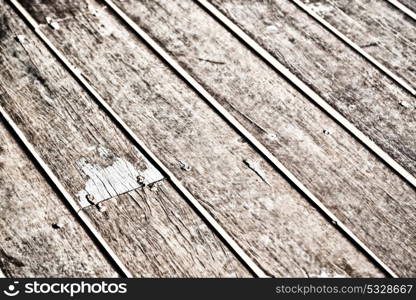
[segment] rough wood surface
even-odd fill
[[[147,163],[133,146],[118,130],[60,65],[25,27],[12,12],[3,7],[4,23],[8,28],[26,34],[23,46],[20,39],[13,44],[13,39],[3,37],[0,43],[2,47],[1,62],[4,67],[1,79],[3,85],[1,99],[4,106],[17,121],[32,143],[70,191],[74,195],[90,190],[89,185],[94,184],[93,179],[112,178],[119,172],[119,182],[127,184],[126,173],[135,179],[138,170],[144,170],[140,173],[150,179],[154,171],[146,172]],[[144,220],[139,223],[142,214],[134,215],[142,203],[137,204],[131,201],[120,201],[120,208],[115,205],[108,207],[102,219],[94,214],[98,206],[91,206],[90,213],[94,218],[97,229],[102,230],[105,239],[118,255],[129,261],[125,262],[137,276],[167,276],[171,275],[190,276],[249,276],[245,269],[214,234],[210,232],[202,221],[175,192],[169,189],[164,197],[141,198],[136,202],[158,202],[143,204],[149,209]],[[148,235],[148,244],[137,244],[138,231],[140,227],[150,229],[152,225],[159,236]],[[164,210],[173,210],[173,200],[177,206],[175,213],[189,227],[179,231],[180,222]],[[167,242],[178,248],[162,247],[162,242]],[[144,253],[141,258],[135,251],[140,247]],[[119,226],[123,227],[112,232],[105,229]],[[170,265],[162,265],[166,261],[172,261]],[[204,233],[204,240],[197,236]],[[13,227],[21,225],[10,222]],[[182,242],[181,248],[175,240]],[[124,236],[118,240],[118,235]]]
[[[242,123],[260,140],[313,192],[372,249],[389,265],[402,275],[415,275],[416,271],[412,263],[416,258],[415,244],[416,232],[414,228],[416,205],[416,192],[340,127],[293,88],[216,22],[208,14],[191,0],[171,1],[118,1],[119,5],[143,28],[144,28],[156,39],[188,70]]]
[[[114,250],[132,272],[134,276],[141,277],[251,277],[250,273],[243,266],[218,239],[190,208],[187,204],[167,182],[160,182],[149,188],[133,191],[104,202],[102,208],[90,207],[85,210],[102,235],[107,239]]]
[[[0,270],[8,277],[117,277],[118,275],[101,253],[74,216],[48,184],[27,156],[20,148],[6,129],[1,119],[0,124],[0,246]]]
[[[70,60],[81,69],[89,80],[122,117],[184,184],[204,205],[245,250],[272,276],[380,276],[379,271],[338,232],[273,169],[198,97],[127,29],[98,2],[84,1],[68,3],[64,1],[39,1],[35,3],[27,1],[23,4],[39,22],[44,22],[47,15],[60,25],[58,30],[44,24],[42,28],[57,47],[64,51]],[[256,166],[254,171],[250,166]]]
[[[416,122],[414,104],[415,98],[396,85],[387,77],[342,42],[332,35],[305,13],[289,1],[251,1],[229,0],[213,0],[218,8],[250,35],[260,44],[269,51],[282,63],[357,127],[411,173],[416,176]],[[406,107],[401,103],[411,103],[412,107]]]
[[[353,1],[343,0],[339,1],[329,0],[302,0],[308,7],[319,15],[371,55],[381,62],[397,75],[416,88],[416,21],[408,17],[399,10],[394,8],[386,0],[375,0],[369,1],[361,0]],[[412,101],[409,105],[415,108],[416,101]]]
[[[143,175],[146,183],[162,180],[162,176],[146,160],[97,106],[81,87],[57,61],[37,38],[18,18],[14,12],[5,11],[7,6],[2,4],[2,15],[0,47],[1,48],[0,63],[2,70],[0,77],[0,103],[22,130],[69,192],[78,199],[81,207],[91,205],[91,200],[98,202],[140,187],[137,177]]]
[[[399,0],[400,3],[406,6],[411,9],[415,12],[416,12],[416,1],[414,0]]]

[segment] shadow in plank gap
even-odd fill
[[[270,2],[253,5],[249,3],[243,6],[231,1],[212,1],[229,18],[255,39],[249,44],[259,43],[253,46],[265,56],[269,56],[268,61],[276,60],[273,66],[277,65],[280,72],[289,73],[286,77],[303,89],[314,102],[330,114],[348,130],[414,186],[416,186],[416,180],[413,174],[416,174],[416,153],[414,117],[411,110],[405,110],[401,103],[413,101],[414,97],[403,90],[382,73],[335,37],[330,34],[309,16],[289,1]],[[294,47],[299,50],[293,52]]]
[[[15,64],[14,72],[21,72],[21,77],[34,83],[28,87],[34,88],[18,87],[20,101],[40,90],[41,94],[32,105],[39,106],[32,111],[30,118],[24,115],[22,110],[16,104],[16,99],[10,95],[3,103],[17,120],[18,126],[8,117],[9,124],[13,123],[14,129],[32,152],[42,152],[35,157],[42,162],[43,169],[48,171],[49,176],[55,178],[54,183],[61,186],[60,190],[65,193],[68,201],[77,189],[74,183],[64,176],[56,177],[53,172],[59,173],[75,165],[57,164],[58,154],[63,156],[67,163],[84,151],[99,152],[96,158],[105,169],[113,166],[114,154],[126,151],[128,159],[137,162],[137,168],[146,169],[134,155],[137,151],[133,145],[97,106],[68,74],[63,71],[63,66],[46,51],[45,47],[16,17],[12,18],[14,12],[4,9],[4,17],[7,21],[19,23],[12,28],[23,31],[28,41],[23,52],[11,54],[13,45],[22,46],[17,40],[4,38],[0,45],[10,46],[3,54],[10,60],[4,60]],[[228,277],[232,276],[245,277],[250,276],[246,269],[192,210],[188,206],[184,201],[178,206],[181,219],[185,220],[185,213],[190,214],[187,229],[190,233],[186,244],[178,235],[182,237],[184,233],[169,229],[169,225],[177,229],[179,225],[170,223],[170,217],[164,219],[163,228],[160,227],[160,218],[150,212],[143,226],[150,228],[148,219],[152,218],[152,225],[158,229],[157,236],[149,236],[153,241],[158,240],[159,246],[150,250],[157,254],[157,259],[187,262],[187,265],[170,264],[163,267],[163,272],[153,265],[145,272],[150,277],[162,275],[201,277]],[[147,260],[149,246],[144,246],[130,237],[124,240],[117,239],[113,236],[101,235],[100,226],[91,224],[85,209],[77,212],[126,276],[130,277],[132,273],[138,277],[145,268],[155,262]],[[65,120],[65,128],[70,132],[66,132],[56,122],[51,130],[49,122],[37,122],[33,125],[34,120],[52,117],[54,113]],[[34,80],[21,65],[19,60],[26,60],[35,66],[37,76]],[[100,214],[107,215],[112,212],[101,202],[91,207],[89,212],[97,210]],[[7,73],[2,79],[10,79],[10,86],[16,85],[18,76],[13,77],[14,73]],[[55,81],[51,79],[57,73],[66,80],[62,82]],[[127,214],[114,219],[114,223],[126,221]],[[215,242],[218,246],[216,252],[202,251],[205,247],[212,250]],[[67,147],[52,147],[56,139]],[[43,126],[48,130],[33,130],[32,126]],[[99,178],[91,175],[83,177],[81,173],[81,178],[88,180]],[[173,239],[168,242],[175,246],[161,245],[168,240],[168,235]],[[190,248],[189,243],[200,251],[184,251]],[[98,142],[100,147],[87,147],[92,143]],[[146,185],[146,179],[143,175],[139,183]],[[203,234],[207,239],[198,239],[196,234]],[[144,249],[141,256],[136,252],[138,248]],[[185,248],[181,248],[174,240],[179,240]],[[64,185],[68,186],[71,191],[66,193]],[[62,228],[61,223],[56,223],[55,228]],[[127,258],[131,269],[125,267]],[[42,115],[45,109],[49,112],[47,116]],[[74,110],[77,104],[83,109]],[[89,201],[93,202],[94,198],[88,197]],[[73,138],[69,144],[66,139]],[[150,184],[146,188],[155,186]],[[137,260],[130,260],[133,256]],[[160,202],[166,199],[161,197]],[[129,235],[136,234],[130,231]],[[134,252],[129,254],[128,249]],[[206,231],[198,231],[193,228]]]
[[[384,0],[387,1],[403,12],[408,16],[414,20],[416,20],[416,2],[413,0]]]
[[[321,216],[282,178],[207,105],[128,30],[98,2],[89,1],[87,6],[71,3],[57,3],[52,6],[41,2],[38,6],[24,5],[40,23],[47,15],[59,21],[60,29],[56,31],[47,24],[41,26],[53,44],[59,46],[69,60],[81,69],[90,82],[134,131],[139,133],[149,147],[172,172],[218,221],[253,259],[269,274],[276,276],[318,276],[322,273],[345,276],[383,276],[378,270]],[[270,187],[247,165],[244,161],[259,162]],[[178,161],[185,162],[190,168],[178,167]],[[76,18],[64,16],[67,11]],[[92,15],[88,11],[99,12]]]
[[[294,3],[308,14],[332,34],[338,38],[396,83],[414,96],[416,96],[414,66],[416,59],[413,58],[416,48],[412,41],[416,36],[415,22],[413,22],[402,13],[395,9],[391,9],[391,6],[383,0],[379,0],[368,2],[358,0],[352,4],[342,0],[334,2],[329,0],[314,1],[313,3],[306,0],[290,0]]]
[[[167,181],[162,181],[150,187],[130,192],[103,202],[99,208],[91,207],[84,209],[102,236],[111,241],[112,246],[136,277],[252,277],[249,273],[216,237],[207,226],[202,223],[199,218],[186,204]]]
[[[61,198],[56,194],[6,129],[3,120],[0,120],[0,199],[0,238],[2,242],[0,246],[0,278],[3,270],[3,276],[12,277],[118,277],[117,273],[101,253],[68,208],[63,203]]]
[[[140,27],[144,29],[177,60],[180,65],[184,68],[242,124],[277,157],[305,184],[307,188],[318,196],[322,202],[372,249],[402,272],[412,272],[410,257],[402,254],[412,249],[412,237],[416,233],[411,225],[414,219],[414,203],[416,196],[412,188],[344,130],[311,103],[295,89],[252,53],[203,10],[192,1],[157,1],[142,3],[131,1],[117,2]],[[62,39],[51,32],[59,43]],[[396,251],[397,245],[401,247],[402,251]],[[131,64],[137,63],[129,59]]]
[[[88,94],[81,89],[63,68],[54,68],[51,62],[58,62],[33,40],[32,34],[20,34],[17,28],[12,28],[13,20],[6,18],[4,25],[7,32],[1,39],[4,73],[3,71],[0,102],[12,119],[17,121],[23,132],[35,147],[41,147],[40,154],[73,198],[77,199],[80,207],[97,204],[102,201],[163,179],[160,173],[120,132],[107,116],[87,100]]]
[[[103,110],[118,126],[122,128],[124,133],[148,156],[169,179],[175,186],[175,187],[190,203],[193,207],[216,232],[221,238],[244,263],[255,274],[260,277],[265,277],[263,270],[256,265],[225,230],[217,222],[182,184],[147,147],[142,141],[98,93],[89,83],[76,67],[71,64],[67,59],[51,42],[43,33],[36,22],[17,1],[11,0],[13,7],[18,10],[24,19],[33,27],[36,34],[59,59],[76,79],[84,87],[87,92],[93,96],[97,103]],[[86,194],[87,200],[95,204],[93,196]],[[141,176],[142,182],[145,177]],[[125,270],[126,274],[130,272]]]

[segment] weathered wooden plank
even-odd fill
[[[415,67],[416,61],[416,47],[414,43],[416,39],[416,21],[409,18],[402,12],[396,9],[392,9],[392,6],[384,0],[379,0],[365,1],[361,0],[352,2],[348,1],[317,0],[312,1],[306,0],[301,0],[307,7],[328,22],[343,34],[349,38],[366,52],[385,65],[391,71],[411,85],[416,88],[416,71]]]
[[[394,0],[384,0],[391,4],[392,7],[399,10],[405,14],[408,17],[416,21],[416,12],[415,7],[416,9],[416,4],[415,4],[408,2],[407,5],[405,0],[402,4],[402,1]]]
[[[71,164],[73,158],[81,154],[82,164],[76,164],[76,167],[83,166],[79,171],[85,172],[88,180],[101,173],[95,171],[98,167],[91,167],[85,156],[85,148],[91,143],[98,142],[97,152],[104,170],[111,176],[116,172],[132,172],[132,178],[137,175],[131,167],[115,168],[117,161],[115,153],[130,153],[129,160],[141,164],[137,165],[144,170],[143,161],[138,161],[137,157],[141,158],[134,147],[118,130],[107,117],[85,93],[72,78],[67,75],[62,67],[47,51],[40,41],[35,38],[9,9],[3,7],[4,16],[10,27],[25,33],[25,53],[29,58],[18,52],[19,46],[15,48],[16,54],[8,56],[8,51],[12,52],[12,46],[5,48],[3,62],[15,63],[13,70],[5,69],[13,74],[4,72],[2,79],[7,78],[9,87],[17,84],[13,81],[19,79],[22,87],[13,88],[13,94],[7,89],[2,96],[3,103],[18,122],[38,152],[41,152],[44,159],[58,173],[65,167],[71,172],[71,166],[58,166],[52,159],[62,159],[61,164]],[[153,209],[151,217],[155,227],[159,228],[159,236],[168,240],[180,239],[184,236],[190,236],[190,242],[186,243],[187,251],[177,245],[178,249],[162,248],[158,249],[158,260],[176,259],[176,264],[164,266],[159,272],[155,269],[157,263],[129,253],[127,249],[136,250],[138,246],[134,242],[134,231],[129,231],[132,237],[119,240],[115,238],[116,233],[105,232],[104,238],[123,262],[131,267],[131,272],[139,275],[140,271],[146,270],[146,276],[158,276],[173,267],[181,269],[182,276],[248,276],[247,271],[227,249],[223,249],[222,243],[206,226],[178,195],[174,193],[175,201],[179,203],[177,209],[181,218],[194,220],[187,229],[191,233],[178,232],[178,226],[163,215],[159,216]],[[14,57],[25,61],[29,67],[31,62],[36,61],[37,72],[43,75],[41,83],[35,81],[34,87],[42,91],[46,90],[45,94],[37,95],[35,90],[23,83],[21,78],[29,77],[25,69],[15,62]],[[124,206],[126,210],[121,218],[116,218],[112,211],[107,210],[112,216],[111,220],[104,220],[116,224],[127,218],[135,220],[135,216],[129,216],[128,212],[135,213]],[[45,107],[49,117],[62,118],[50,128],[47,122],[41,122]],[[53,145],[60,143],[62,138],[66,139],[71,137],[63,128],[64,121],[68,131],[74,135],[71,143],[67,145],[65,139],[66,149]],[[56,74],[60,74],[64,80],[65,87],[55,85]],[[209,243],[194,236],[192,231],[204,233]],[[39,106],[31,110],[31,104],[23,101],[34,98]],[[65,177],[59,177],[70,189],[74,187],[73,182],[67,182]],[[198,261],[195,266],[189,263],[185,266],[180,265],[181,261],[194,261]],[[214,252],[205,249],[213,249],[214,245],[223,250]],[[159,199],[160,206],[169,197]],[[96,223],[96,228],[100,232],[102,224]],[[23,104],[27,110],[15,108]],[[140,172],[142,177],[152,173]],[[101,207],[101,201],[98,206],[92,206],[94,210]],[[123,229],[135,225],[130,222]],[[125,174],[121,173],[119,179],[125,178]],[[180,271],[171,271],[171,274],[176,274]],[[47,133],[42,137],[41,130]],[[74,92],[62,93],[61,90]],[[76,190],[71,189],[73,196]],[[155,225],[163,224],[163,228]],[[163,236],[168,233],[173,236]],[[85,105],[88,109],[82,110]],[[84,122],[90,126],[85,127]],[[78,108],[71,112],[74,107]],[[164,211],[159,208],[158,212]]]
[[[411,109],[403,107],[401,103],[414,101],[412,96],[394,84],[391,80],[336,38],[330,34],[306,14],[289,1],[261,1],[246,3],[242,5],[237,1],[212,1],[228,16],[239,25],[277,58],[284,65],[311,87],[331,105],[352,122],[409,171],[414,175],[416,170],[415,150],[415,119]]]
[[[161,180],[162,176],[137,150],[120,132],[107,116],[91,103],[86,94],[62,67],[53,67],[58,63],[30,31],[16,21],[17,15],[12,15],[3,10],[2,33],[0,63],[2,70],[0,79],[1,103],[10,116],[20,125],[32,144],[39,149],[41,155],[62,182],[64,186],[74,197],[78,198],[81,207],[92,205],[88,199],[98,202],[140,187],[142,183],[138,182],[138,176],[143,176],[145,184]]]
[[[59,24],[59,29],[54,29],[45,24],[41,27],[53,41],[84,74],[112,106],[171,170],[258,263],[271,275],[298,276],[312,276],[341,274],[345,276],[380,275],[356,249],[330,225],[248,145],[237,135],[198,97],[148,50],[144,45],[97,2],[87,1],[82,3],[50,2],[43,1],[35,5],[23,1],[25,6],[39,22],[44,22],[47,15]],[[257,165],[254,172],[249,166]]]
[[[113,247],[130,269],[134,270],[134,275],[138,277],[251,277],[248,271],[235,258],[225,246],[220,242],[206,225],[201,223],[198,217],[176,192],[168,182],[159,182],[151,187],[140,190],[133,191],[104,202],[100,208],[92,207],[87,208],[86,211],[102,235],[112,242]]]
[[[400,3],[406,6],[414,12],[416,12],[416,1],[412,0],[399,0]]]
[[[328,117],[296,91],[258,58],[250,52],[192,1],[151,1],[146,2],[130,1],[118,2],[121,6],[141,27],[146,29],[188,70],[243,124],[280,159],[300,179],[358,235],[387,262],[392,265],[403,275],[415,274],[415,270],[411,267],[416,254],[414,242],[415,232],[413,227],[415,206],[408,203],[415,203],[416,197],[414,190],[350,136]],[[402,220],[401,225],[397,224],[398,220]],[[238,77],[234,74],[245,74]]]
[[[30,160],[20,148],[6,129],[2,119],[0,125],[0,241],[0,268],[6,277],[114,277],[119,276],[90,238],[74,216],[48,184]]]

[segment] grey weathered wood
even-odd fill
[[[388,275],[397,278],[397,274],[393,271],[375,254],[341,221],[300,181],[259,141],[200,84],[166,51],[117,6],[110,0],[105,0],[105,2],[119,18],[123,20],[151,49],[191,87],[200,94],[203,100],[214,109],[216,113],[220,116],[248,143],[252,146],[254,150],[263,156],[270,165],[286,178],[288,182],[294,186],[310,203],[316,207],[327,220],[336,225],[337,229],[344,235],[357,245],[360,250],[368,256]],[[195,205],[208,216],[210,224],[215,224],[230,243],[240,257],[244,259],[254,274],[262,278],[268,276],[258,266],[244,251],[224,230],[221,226],[181,184],[178,180],[163,163],[157,160],[159,165],[163,165],[166,173],[187,195],[187,199]],[[258,163],[247,159],[243,162],[265,181],[264,175]],[[416,187],[416,177],[413,185]],[[142,141],[140,145],[145,145]],[[115,115],[114,111],[111,115]]]
[[[138,161],[135,155],[140,157],[137,151],[100,110],[71,77],[70,78],[60,64],[53,59],[42,44],[34,37],[30,31],[25,31],[25,25],[17,22],[18,17],[3,6],[5,18],[14,29],[24,31],[25,36],[26,55],[30,55],[28,59],[37,62],[37,70],[45,74],[39,88],[46,88],[55,92],[49,103],[41,97],[36,98],[36,93],[27,86],[23,87],[27,94],[20,94],[28,97],[32,96],[40,106],[38,110],[30,110],[28,103],[19,103],[26,106],[27,112],[17,109],[17,101],[25,98],[15,97],[19,88],[13,89],[13,95],[8,89],[2,96],[3,103],[18,121],[22,129],[29,137],[34,146],[57,173],[66,167],[70,173],[69,165],[58,166],[51,158],[57,159],[56,150],[68,160],[60,163],[70,164],[70,159],[82,152],[91,142],[98,142],[100,147],[97,151],[98,155],[101,159],[105,158],[111,160],[100,169],[107,170],[108,175],[114,177],[114,172],[128,172],[133,178],[138,174],[131,167],[127,168],[128,163],[124,161],[125,167],[115,170],[118,161],[113,155],[113,151],[130,151],[130,159],[143,165],[137,165],[145,171],[139,174],[150,177],[152,173],[146,172],[143,161]],[[157,214],[154,209],[146,218],[152,218],[153,226],[158,228],[159,238],[167,240],[181,240],[186,234],[178,231],[179,224],[170,222],[170,218],[159,214],[169,207],[162,202],[171,196],[179,204],[177,208],[178,214],[184,220],[188,218],[194,222],[185,229],[189,231],[186,251],[181,248],[176,249],[162,248],[158,249],[158,255],[155,259],[166,261],[175,260],[173,266],[181,270],[181,276],[250,276],[245,269],[222,243],[176,193],[158,198],[159,206]],[[140,247],[133,242],[136,232],[130,229],[129,238],[117,240],[116,236],[119,232],[104,232],[104,238],[117,255],[121,257],[122,262],[129,265],[134,275],[140,275],[140,271],[146,270],[146,276],[168,276],[164,272],[172,266],[159,265],[160,270],[155,269],[158,265],[156,261],[137,256],[136,252],[129,253],[129,249],[133,251]],[[90,141],[87,136],[78,135],[73,143],[75,148],[68,147],[64,150],[52,146],[56,135],[63,131],[58,125],[62,123],[55,122],[53,129],[48,130],[48,123],[39,121],[42,108],[50,108],[49,115],[53,114],[53,108],[59,110],[62,120],[67,117],[65,125],[72,133],[71,126],[76,126],[78,130],[91,134],[94,138]],[[60,96],[53,80],[56,71],[65,79],[66,89],[74,89],[74,94],[61,102],[54,100]],[[68,109],[78,104],[82,99],[89,109],[87,118],[92,128],[83,128],[83,118],[81,109],[75,111],[81,115],[70,120],[70,116],[65,115]],[[117,213],[113,213],[114,207],[106,210],[112,216],[111,220],[101,220],[110,223],[118,224],[128,218],[134,221],[136,216],[129,216],[128,212],[134,213],[135,209],[131,210],[126,206],[137,204],[130,202],[124,202],[125,213],[117,218]],[[92,165],[82,156],[77,166],[91,179],[98,173],[94,173],[98,168],[89,167],[85,170],[85,166]],[[21,78],[29,76],[17,63],[10,59],[8,63],[15,63],[13,72],[20,72]],[[12,87],[18,76],[7,74],[2,77],[11,80],[7,83]],[[192,232],[199,233],[204,232],[207,240],[199,240]],[[107,137],[109,142],[108,146],[95,136]],[[147,249],[149,253],[143,247],[144,256],[151,255],[155,249]],[[88,212],[97,209],[103,210],[101,201]],[[124,225],[125,232],[128,227],[137,226],[133,221]],[[106,225],[95,222],[96,227],[99,232]],[[38,135],[41,128],[49,134],[43,137]],[[61,176],[61,180],[71,189],[73,182],[67,182]],[[195,268],[189,261],[199,261]],[[214,245],[222,251],[212,252]],[[33,130],[33,126],[38,126],[40,130]],[[12,55],[21,59],[27,57]],[[124,178],[125,174],[121,173],[119,178]],[[11,106],[12,101],[16,102],[15,106]],[[189,263],[181,266],[182,261]],[[6,49],[12,51],[12,45]],[[46,146],[47,151],[40,151]],[[62,133],[61,137],[69,136]],[[25,113],[31,116],[25,118]],[[113,147],[110,153],[108,147]],[[149,240],[153,239],[153,236],[149,236]],[[5,51],[6,58],[9,52]],[[46,59],[53,61],[47,63]],[[149,225],[142,223],[143,227]],[[18,45],[14,51],[18,51]],[[81,99],[77,102],[77,96]],[[41,52],[45,57],[40,56]],[[16,22],[13,27],[12,22]],[[172,251],[176,251],[174,256]],[[180,272],[176,270],[176,274]]]
[[[6,129],[2,119],[0,125],[0,242],[0,270],[8,277],[118,277],[117,273],[98,249],[74,216],[48,184],[24,152],[20,148]]]
[[[30,15],[20,4],[17,0],[10,0],[11,5],[20,13],[22,17],[34,31],[41,41],[45,43],[50,50],[68,70],[73,77],[77,79],[84,89],[89,92],[96,102],[126,134],[137,147],[139,147],[158,169],[165,175],[175,188],[193,208],[210,227],[223,241],[247,267],[252,273],[259,277],[267,277],[263,270],[255,263],[235,241],[190,192],[186,189],[180,181],[169,169],[146,145],[111,107],[81,73],[65,56],[61,51],[57,49],[49,39],[42,31],[38,22],[33,19]],[[49,177],[54,178],[54,184],[58,186],[60,190],[65,191],[64,187],[59,184],[58,180],[49,168],[38,155],[33,147],[26,139],[4,110],[1,108],[1,114],[5,116],[16,132],[19,132],[19,137],[31,151],[41,165],[43,169],[47,172]],[[131,277],[131,273],[116,256],[110,248],[97,232],[95,232],[100,241],[118,264],[126,276]],[[45,18],[49,25],[53,24],[52,29],[58,29],[60,25],[49,17]],[[89,221],[84,212],[78,214],[90,226]],[[68,201],[73,202],[72,197],[66,192],[64,192]],[[331,218],[335,224],[343,225],[336,219]],[[142,185],[145,178],[141,176],[139,179]],[[392,274],[392,271],[387,271]]]
[[[199,218],[167,182],[160,182],[142,190],[133,191],[101,203],[100,208],[92,207],[87,208],[86,211],[100,232],[106,239],[110,240],[115,251],[132,271],[134,276],[141,277],[250,277],[248,271],[236,260],[234,256],[218,239],[205,224],[201,223]]]
[[[416,254],[413,242],[415,231],[413,227],[416,195],[414,190],[410,187],[328,117],[297,92],[259,59],[249,51],[194,3],[182,1],[150,1],[146,2],[130,1],[118,2],[121,6],[142,28],[146,28],[152,36],[156,39],[188,70],[243,124],[280,159],[300,179],[344,222],[381,257],[403,275],[415,274],[416,270],[411,266]]]
[[[392,6],[384,0],[378,0],[366,1],[360,0],[352,2],[348,1],[317,0],[319,1],[300,0],[308,7],[367,52],[393,72],[415,88],[416,86],[416,46],[414,42],[416,38],[416,21],[409,18],[402,12],[396,9],[392,9]],[[414,106],[410,102],[409,106]]]
[[[59,30],[53,29],[46,24],[41,27],[53,41],[84,74],[112,106],[147,144],[184,184],[205,206],[251,256],[271,275],[298,276],[340,275],[347,276],[380,276],[379,272],[343,237],[283,179],[203,102],[130,32],[111,15],[97,2],[68,3],[61,1],[51,3],[41,2],[36,5],[24,1],[25,6],[39,22],[44,22],[47,15],[59,24]],[[262,179],[246,163],[247,159],[257,163],[262,171]]]
[[[416,12],[416,1],[412,0],[399,0],[400,3],[406,6],[410,9],[414,11],[412,12]]]
[[[397,86],[377,69],[336,38],[330,34],[319,24],[289,1],[266,1],[250,2],[240,6],[236,1],[212,1],[228,16],[237,23],[297,76],[310,86],[331,105],[352,122],[409,171],[416,174],[416,158],[415,119],[413,110],[403,107],[401,103],[415,101],[413,97]]]
[[[68,191],[79,200],[81,208],[91,204],[86,195],[92,195],[93,202],[98,202],[140,187],[141,185],[137,179],[139,175],[145,178],[144,183],[150,183],[163,179],[161,175],[132,145],[111,122],[109,118],[94,105],[86,93],[57,62],[42,44],[22,23],[17,22],[17,15],[5,12],[3,8],[2,37],[0,42],[1,52],[0,63],[3,70],[0,79],[2,93],[0,102],[12,118],[18,123],[33,145],[39,148],[41,156],[47,162]]]

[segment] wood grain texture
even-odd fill
[[[247,128],[279,159],[351,229],[378,255],[396,271],[403,276],[411,276],[416,274],[412,261],[416,260],[416,248],[414,243],[416,232],[414,228],[416,205],[416,195],[415,191],[334,122],[305,98],[245,47],[191,0],[171,1],[118,1],[119,5],[143,28],[157,40],[190,72]]]
[[[416,12],[416,1],[412,0],[399,0],[399,2],[415,12]]]
[[[34,4],[28,1],[23,4],[39,22],[43,22],[48,15],[60,25],[58,31],[45,24],[42,28],[57,47],[64,51],[70,60],[81,69],[90,81],[155,154],[159,157],[235,239],[268,273],[274,276],[381,276],[378,270],[338,232],[274,170],[191,90],[128,30],[98,2],[84,1],[69,3],[62,1],[38,1]],[[244,162],[249,160],[260,171],[262,178]]]
[[[416,176],[416,125],[415,110],[401,106],[403,102],[414,103],[414,97],[409,94],[396,85],[392,81],[342,42],[328,32],[319,24],[289,1],[268,1],[214,0],[215,5],[273,55],[293,73],[307,84],[325,100],[411,173]]]
[[[94,103],[80,86],[48,51],[45,47],[22,22],[18,22],[18,16],[2,4],[2,23],[0,45],[1,50],[0,63],[2,70],[0,77],[0,103],[22,130],[29,140],[38,150],[42,157],[73,197],[78,199],[81,207],[92,205],[87,199],[87,195],[93,195],[95,203],[140,187],[136,176],[144,175],[146,184],[164,178],[148,162],[111,121]]]
[[[243,266],[217,238],[167,182],[160,182],[149,188],[133,191],[104,202],[102,208],[90,207],[85,210],[100,232],[110,243],[114,250],[132,272],[134,276],[141,277],[251,277],[250,273]]]
[[[0,270],[8,277],[118,277],[117,273],[98,249],[70,211],[64,204],[63,200],[55,193],[6,129],[1,119],[0,124],[0,253]]]
[[[121,172],[129,172],[134,179],[137,175],[134,170],[143,170],[140,174],[149,175],[147,165],[133,145],[126,139],[77,84],[29,31],[25,31],[25,25],[15,21],[19,19],[6,8],[4,11],[9,27],[25,33],[24,51],[20,50],[20,44],[10,45],[3,39],[4,50],[2,63],[6,66],[1,81],[14,88],[9,90],[4,89],[1,97],[2,103],[10,112],[38,150],[74,196],[83,183],[87,188],[92,179],[115,177],[114,173],[120,172],[120,181],[124,178],[125,174]],[[134,215],[141,210],[135,209],[137,204],[131,201],[125,201],[107,208],[104,219],[93,214],[100,206],[90,206],[89,212],[94,218],[96,228],[103,231],[104,238],[116,254],[129,261],[124,261],[137,276],[191,276],[196,277],[219,276],[234,276],[245,277],[250,276],[245,269],[203,222],[173,190],[165,191],[165,197],[153,197],[149,199],[145,209],[149,208],[145,220],[141,220],[142,214]],[[152,225],[158,236],[148,235],[148,244],[138,244],[137,240],[139,227],[150,229]],[[179,229],[181,220],[174,220],[165,210],[173,210],[172,201],[177,205],[175,213],[190,227]],[[136,164],[137,169],[122,166],[120,162]],[[168,241],[176,248],[162,247],[162,243]],[[141,247],[142,257],[138,256],[136,250]],[[196,237],[197,234],[204,234],[204,238]],[[118,160],[117,157],[126,157],[126,160]],[[131,194],[141,195],[137,190]],[[170,261],[169,265],[162,265],[166,261]],[[34,74],[38,76],[34,79],[30,77]],[[104,229],[113,228],[114,232]],[[16,79],[21,85],[16,86]],[[119,240],[117,235],[124,235]],[[157,202],[158,207],[150,201]],[[28,74],[27,69],[33,72]],[[116,228],[121,224],[122,228]]]
[[[327,0],[302,0],[311,10],[315,12],[371,55],[386,66],[393,72],[414,87],[416,87],[416,22],[407,16],[399,10],[395,9],[385,0],[373,0],[369,1],[361,0],[353,1],[343,0],[339,1]],[[408,104],[414,108],[416,103],[413,101]]]

